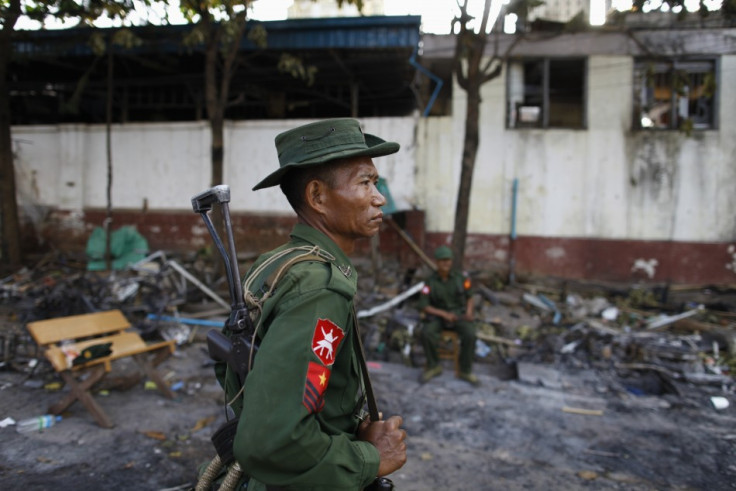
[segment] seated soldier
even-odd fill
[[[480,384],[478,378],[472,374],[472,367],[476,342],[475,325],[473,319],[473,304],[470,278],[458,271],[452,269],[452,251],[446,246],[440,246],[435,251],[437,270],[430,276],[422,290],[419,302],[419,309],[426,317],[422,324],[420,335],[426,359],[426,366],[420,380],[424,383],[441,374],[442,370],[438,355],[438,346],[442,329],[448,329],[457,332],[460,342],[459,371],[458,377],[476,386]]]

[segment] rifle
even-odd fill
[[[217,329],[211,329],[207,334],[207,342],[209,354],[213,360],[226,363],[238,377],[239,383],[243,384],[248,373],[251,359],[258,347],[253,342],[254,327],[245,304],[244,300],[235,247],[230,214],[229,210],[230,192],[229,185],[218,185],[202,192],[191,198],[193,210],[201,215],[215,244],[223,259],[228,282],[231,301],[231,311],[223,330],[231,334],[230,338]],[[209,214],[215,204],[220,204],[224,220],[224,226],[227,237],[228,245],[227,251],[215,228]]]

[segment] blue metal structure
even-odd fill
[[[281,21],[248,21],[251,27],[258,25],[266,28],[267,47],[258,47],[246,36],[242,39],[237,69],[230,86],[231,98],[237,102],[228,106],[226,117],[231,120],[309,118],[356,116],[386,117],[410,115],[416,109],[419,86],[432,82],[415,78],[418,70],[431,78],[437,85],[424,115],[431,109],[442,83],[417,62],[416,50],[421,40],[421,16],[368,16],[313,19],[292,19]],[[13,124],[51,124],[63,122],[103,123],[107,86],[107,62],[114,62],[114,122],[161,120],[176,121],[198,120],[204,118],[204,45],[186,46],[182,41],[192,29],[191,25],[139,26],[130,29],[143,42],[132,48],[113,47],[114,58],[96,55],[90,45],[92,35],[110,38],[118,29],[73,28],[60,30],[20,31],[14,34],[14,58],[9,71]],[[285,69],[280,64],[285,53],[293,63]]]

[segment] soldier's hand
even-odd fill
[[[385,420],[380,420],[375,422],[368,420],[361,423],[358,433],[358,439],[372,443],[378,449],[380,456],[380,461],[378,473],[379,477],[388,475],[402,467],[405,463],[407,458],[406,453],[406,445],[405,440],[407,435],[406,431],[400,428],[403,420],[400,416],[393,416]]]

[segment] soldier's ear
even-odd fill
[[[305,202],[308,208],[313,210],[319,213],[323,212],[325,193],[325,183],[318,179],[313,179],[307,184],[305,192]]]

